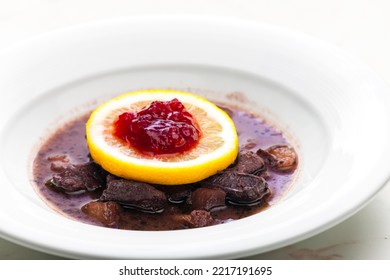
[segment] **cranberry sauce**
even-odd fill
[[[102,226],[133,230],[173,230],[221,224],[246,217],[258,213],[266,208],[285,193],[291,184],[294,172],[278,172],[272,169],[263,170],[265,160],[256,157],[260,151],[268,156],[273,157],[269,147],[280,145],[290,146],[282,132],[270,125],[259,117],[239,110],[223,108],[232,118],[236,125],[239,138],[241,155],[237,159],[247,162],[253,161],[254,167],[234,165],[226,177],[233,182],[227,181],[218,174],[207,179],[200,186],[196,184],[181,186],[148,186],[142,182],[128,181],[108,174],[97,165],[91,161],[85,137],[85,125],[89,115],[82,116],[77,119],[66,124],[55,132],[44,144],[38,152],[34,162],[34,178],[37,190],[41,196],[53,209],[66,216],[82,222]],[[258,186],[258,195],[254,199],[244,192],[238,194],[235,186],[240,186],[245,181],[251,185],[254,181]],[[61,173],[71,175],[74,182],[66,189],[60,190],[54,186],[59,182],[65,184],[69,182],[68,178],[61,178]],[[80,179],[86,173],[92,187],[86,191],[78,191],[84,187],[85,180]],[[147,189],[148,202],[144,200],[145,195],[139,191]],[[225,189],[215,188],[216,183],[224,185]],[[261,196],[261,201],[256,199]],[[98,186],[104,183],[104,187]],[[134,192],[127,192],[126,189]]]
[[[201,133],[192,115],[189,113],[181,102],[175,98],[173,100],[164,102],[160,101],[153,101],[150,106],[138,112],[126,112],[120,115],[114,124],[114,135],[121,139],[140,152],[144,154],[158,155],[165,154],[181,153],[190,150],[198,143]]]

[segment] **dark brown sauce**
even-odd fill
[[[73,164],[90,162],[88,149],[85,138],[85,125],[89,114],[71,121],[56,131],[44,144],[36,155],[33,172],[36,188],[41,197],[55,210],[66,216],[82,222],[101,226],[102,225],[81,211],[81,207],[91,201],[96,200],[100,197],[102,190],[77,194],[68,194],[48,188],[45,184],[53,175],[51,168],[52,159],[65,155]],[[289,144],[281,131],[275,128],[257,116],[238,110],[227,109],[236,125],[240,143],[240,147],[254,151],[278,144]],[[170,203],[162,213],[147,213],[123,207],[119,228],[133,230],[168,230],[183,229],[183,225],[172,218],[177,214],[186,214],[190,209],[181,203]],[[268,199],[268,203],[251,206],[237,206],[227,203],[226,207],[210,211],[217,224],[224,223],[243,218],[257,213],[268,207],[270,203],[280,198],[288,189],[295,174],[280,174],[269,171],[268,183],[272,194]],[[168,192],[172,190],[171,186],[159,188]]]

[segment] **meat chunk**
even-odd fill
[[[107,186],[111,181],[122,179],[122,178],[116,176],[110,173],[108,173],[108,175],[106,177],[106,182]]]
[[[203,210],[194,210],[189,213],[191,214],[182,214],[175,216],[175,220],[180,223],[184,226],[188,228],[196,228],[208,226],[213,225],[215,222],[210,213],[210,212]]]
[[[191,195],[189,199],[188,204],[190,204],[192,209],[209,211],[214,208],[218,207],[222,207],[226,205],[225,204],[226,193],[222,190],[218,188],[206,188],[202,187],[204,188],[199,188],[194,191]]]
[[[231,167],[228,169],[239,173],[244,173],[258,175],[258,176],[262,174],[266,171],[266,167],[264,161],[260,156],[253,152],[248,150],[244,150],[240,151],[237,157],[235,164]]]
[[[103,224],[104,226],[117,228],[119,225],[120,215],[121,211],[121,207],[117,203],[113,202],[109,202],[91,201],[83,206],[81,209],[87,215]]]
[[[120,204],[146,212],[162,212],[167,202],[167,198],[165,193],[146,183],[129,180],[121,179],[113,179],[108,182],[107,187],[100,198],[101,201],[114,201]]]
[[[270,190],[266,181],[261,177],[255,175],[233,172],[222,172],[208,178],[201,183],[203,187],[216,187],[222,189],[226,194],[226,198],[231,202],[238,204],[252,204],[261,202],[261,200],[270,194]]]
[[[191,194],[194,187],[194,185],[190,184],[186,184],[188,185],[172,186],[164,186],[162,190],[167,194],[168,200],[169,202],[177,204],[178,203],[182,203],[186,201]]]
[[[260,149],[256,152],[259,156],[263,158],[267,166],[272,170],[278,172],[283,172],[287,173],[295,171],[297,167],[298,162],[298,158],[293,148],[286,145],[275,145],[270,147],[265,150]]]
[[[51,186],[61,190],[67,193],[76,193],[82,191],[93,191],[97,189],[105,186],[105,181],[106,173],[100,166],[93,162],[89,162],[84,164],[69,164],[65,166],[58,170],[59,172],[53,175],[52,179],[49,180],[46,184],[47,186]]]

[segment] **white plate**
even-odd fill
[[[281,247],[314,235],[346,219],[366,204],[378,191],[389,177],[390,169],[386,163],[390,157],[390,115],[390,92],[388,87],[365,66],[333,47],[301,34],[258,23],[227,19],[167,17],[141,17],[81,26],[46,35],[3,52],[0,57],[0,232],[2,237],[29,247],[59,255],[80,258],[236,258]],[[102,101],[121,93],[142,88],[164,88],[187,89],[217,100],[229,100],[262,114],[288,131],[299,145],[301,162],[300,175],[295,185],[285,198],[264,212],[232,223],[199,229],[159,232],[124,231],[91,226],[63,217],[52,210],[38,197],[31,184],[31,165],[33,154],[49,130],[69,118],[92,108]]]

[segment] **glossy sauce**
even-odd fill
[[[48,188],[45,184],[54,174],[50,167],[54,160],[61,158],[74,164],[83,163],[90,161],[88,149],[85,138],[85,126],[89,113],[66,124],[55,132],[44,144],[36,155],[33,173],[37,191],[48,205],[63,215],[82,222],[97,225],[102,225],[92,219],[81,211],[81,207],[91,201],[99,198],[103,190],[78,194],[67,194]],[[281,131],[273,127],[257,116],[238,110],[226,109],[236,125],[241,149],[245,148],[254,151],[278,144],[289,144]],[[175,214],[188,213],[188,207],[180,203],[170,203],[162,213],[147,213],[125,208],[121,216],[120,228],[136,230],[168,230],[183,229],[182,225],[177,222],[172,218]],[[213,210],[211,213],[216,223],[224,223],[243,218],[257,213],[265,209],[274,201],[280,198],[290,187],[294,174],[282,174],[269,171],[268,183],[272,193],[268,199],[268,203],[252,206],[236,206],[228,204],[224,208]],[[173,187],[158,187],[168,193],[182,186]]]

